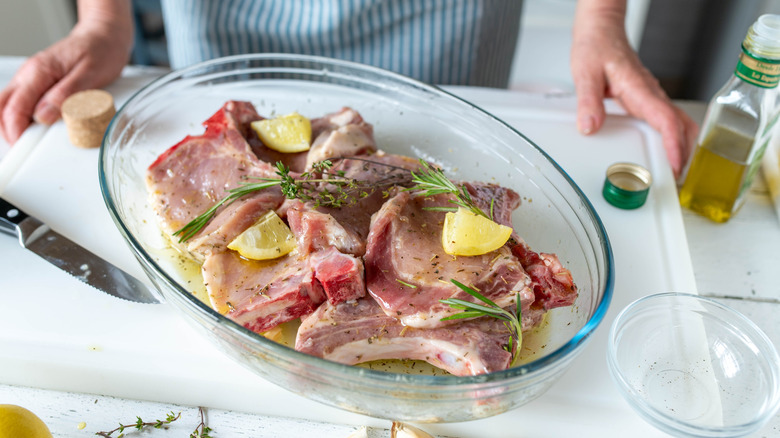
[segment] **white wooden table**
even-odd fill
[[[750,193],[742,211],[727,224],[715,224],[688,211],[682,213],[698,291],[702,295],[713,297],[745,314],[763,329],[780,349],[780,320],[777,316],[780,311],[780,223],[763,180],[759,178]],[[123,399],[110,397],[0,384],[0,403],[13,403],[28,407],[44,419],[57,437],[82,437],[114,428],[119,421],[132,423],[137,415],[148,421],[164,417],[167,412],[182,412],[182,418],[173,424],[168,431],[157,431],[147,436],[187,436],[199,422],[198,409],[194,407]],[[276,417],[207,408],[207,423],[219,437],[245,436],[260,437],[291,436],[345,437],[356,430],[355,426],[306,421],[294,418]],[[6,83],[21,62],[19,58],[0,58],[0,87]],[[776,416],[757,436],[780,436],[780,416]],[[680,103],[695,119],[701,120],[705,104],[699,102]],[[389,422],[379,422],[368,430],[368,436],[389,436]],[[0,159],[8,151],[9,146],[0,140]]]

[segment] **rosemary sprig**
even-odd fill
[[[228,194],[214,205],[178,230],[172,234],[178,236],[180,243],[188,240],[194,236],[210,221],[221,206],[228,205],[237,199],[253,192],[276,186],[280,186],[283,195],[289,199],[299,199],[305,201],[314,200],[317,207],[321,205],[339,207],[356,198],[368,196],[369,192],[365,190],[367,183],[348,178],[341,173],[337,172],[324,178],[315,178],[315,176],[331,169],[332,163],[329,159],[313,164],[312,171],[301,174],[299,178],[294,178],[290,173],[290,169],[280,161],[276,163],[278,178],[269,178],[247,177],[258,182],[245,182],[232,189],[228,190]],[[334,193],[320,187],[322,183],[333,185],[335,189]]]
[[[513,352],[515,343],[517,343],[518,353],[521,346],[522,328],[522,318],[520,296],[519,292],[516,295],[516,308],[514,313],[502,308],[486,297],[472,288],[465,285],[453,279],[449,280],[466,293],[485,303],[484,305],[454,298],[438,300],[442,303],[447,304],[451,307],[463,311],[441,319],[442,321],[487,316],[503,320],[505,327],[509,330],[510,334],[507,344],[504,348],[513,355],[512,363],[513,365],[518,355]]]
[[[341,157],[335,159],[351,159],[382,166],[386,166],[404,173],[403,175],[391,175],[376,181],[364,181],[346,177],[343,171],[329,172],[332,166],[331,160],[324,160],[314,164],[311,172],[305,172],[296,178],[290,175],[290,169],[280,161],[276,163],[278,178],[246,177],[254,182],[245,182],[232,189],[228,190],[228,194],[214,205],[172,234],[178,236],[180,244],[194,237],[214,216],[219,208],[253,192],[280,185],[283,195],[289,199],[298,199],[304,201],[314,201],[315,207],[325,206],[338,208],[370,195],[377,188],[392,185],[405,185],[408,181],[405,176],[411,175],[411,181],[414,185],[405,190],[421,191],[424,196],[433,196],[439,194],[450,193],[455,195],[456,199],[448,201],[493,221],[493,200],[491,202],[489,215],[482,211],[473,201],[465,185],[458,186],[448,179],[441,170],[420,159],[423,169],[416,172],[392,165],[354,157]],[[448,211],[455,211],[458,207],[428,207],[427,210]]]
[[[125,429],[134,428],[140,431],[141,430],[147,427],[152,427],[158,429],[165,427],[169,424],[177,420],[181,417],[181,412],[176,414],[172,411],[166,415],[166,420],[156,420],[149,422],[144,422],[141,417],[136,417],[137,419],[135,423],[124,425],[120,423],[119,427],[107,432],[97,432],[96,435],[104,437],[112,437],[115,432],[119,433],[118,438],[123,437]],[[206,436],[201,438],[207,438]]]
[[[223,205],[228,205],[238,198],[250,193],[256,191],[272,187],[277,185],[281,185],[282,179],[271,179],[261,178],[265,182],[253,183],[244,183],[235,188],[228,190],[228,195],[219,201],[213,206],[178,230],[173,233],[173,236],[178,236],[180,243],[188,240],[197,234],[211,219],[219,208]]]
[[[449,202],[493,221],[493,201],[491,201],[490,210],[490,215],[487,214],[474,203],[465,185],[458,186],[445,176],[442,170],[432,166],[424,160],[420,159],[423,168],[416,172],[412,170],[412,181],[416,185],[407,190],[422,191],[424,196],[432,196],[446,193],[455,195],[456,199]],[[445,211],[451,212],[457,210],[457,207],[427,207],[426,210]]]

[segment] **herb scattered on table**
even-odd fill
[[[520,293],[516,293],[516,308],[514,313],[500,307],[494,302],[472,288],[461,283],[451,278],[452,283],[465,292],[477,299],[485,303],[485,305],[463,300],[452,298],[439,300],[442,303],[447,304],[451,307],[463,311],[441,319],[442,321],[486,316],[496,318],[504,321],[505,327],[509,330],[510,334],[507,344],[503,348],[512,355],[512,365],[519,355],[519,348],[521,347],[522,325],[522,319]]]
[[[157,420],[146,422],[139,416],[136,417],[136,423],[124,424],[120,423],[118,427],[110,431],[104,432],[97,432],[96,435],[104,437],[112,437],[114,433],[118,432],[117,438],[123,437],[125,429],[136,429],[140,431],[145,428],[151,427],[156,429],[165,428],[171,423],[181,418],[181,412],[176,414],[172,411],[167,414],[165,420]]]
[[[195,429],[190,435],[190,438],[212,438],[209,433],[213,430],[207,426],[206,426],[204,413],[202,407],[199,407],[200,422]]]
[[[126,429],[135,429],[140,431],[146,428],[163,429],[167,429],[171,423],[181,418],[181,411],[177,415],[172,411],[166,415],[165,420],[156,420],[147,422],[137,415],[135,423],[123,424],[120,423],[118,427],[109,431],[97,432],[96,435],[108,438],[113,437],[115,432],[119,434],[115,438],[122,438]],[[191,438],[214,438],[209,434],[213,430],[206,425],[203,408],[199,407],[200,422],[189,436]]]

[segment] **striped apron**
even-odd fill
[[[496,87],[503,88],[507,86],[519,28],[522,0],[162,0],[171,66],[177,68],[221,56],[251,53],[293,53],[324,56],[368,64],[389,70],[429,83]]]

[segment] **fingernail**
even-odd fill
[[[595,123],[593,116],[583,116],[578,119],[578,128],[581,133],[587,135],[593,132]]]
[[[54,106],[46,102],[44,102],[37,107],[34,113],[33,118],[36,122],[48,125],[50,125],[57,121],[60,117],[60,111]]]

